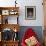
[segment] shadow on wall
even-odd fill
[[[20,29],[19,35],[20,43],[22,39],[26,30],[29,28],[31,28],[35,31],[33,32],[36,32],[38,38],[41,43],[43,43],[43,33],[42,26],[21,26]]]

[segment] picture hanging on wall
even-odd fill
[[[25,19],[28,20],[35,20],[36,18],[36,6],[25,6]]]

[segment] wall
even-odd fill
[[[20,3],[20,18],[19,18],[20,22],[19,20],[21,26],[42,26],[43,24],[43,11],[42,0],[23,0],[19,1]],[[36,6],[36,20],[25,20],[25,6]],[[20,19],[21,18],[21,21]]]
[[[20,10],[19,8],[19,16],[20,14],[19,18],[19,22],[20,26],[43,26],[43,9],[42,2],[44,1],[40,0],[17,0],[18,5],[16,6],[19,6]],[[36,6],[36,20],[25,20],[25,6]],[[14,6],[15,5],[14,1],[16,0],[8,0],[10,1],[6,0],[0,0],[0,6],[5,7],[3,6],[8,7],[6,6],[10,7],[8,6]]]

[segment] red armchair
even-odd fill
[[[37,41],[36,44],[34,46],[41,46],[40,42],[37,39],[36,37],[37,36],[36,33],[31,28],[27,29],[27,31],[25,33],[24,37],[22,38],[21,46],[27,46],[28,42],[27,42],[27,45],[26,43],[25,40],[30,38],[32,38],[32,39],[29,40],[32,40],[33,38],[32,38],[33,35],[34,39],[36,38],[36,40]],[[31,43],[30,43],[31,44]],[[31,46],[31,45],[30,46]]]

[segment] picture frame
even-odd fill
[[[25,19],[28,20],[35,20],[36,18],[36,6],[25,6]]]
[[[2,10],[2,15],[9,15],[9,10]]]
[[[9,13],[11,15],[16,15],[18,12],[15,10],[10,10]]]

